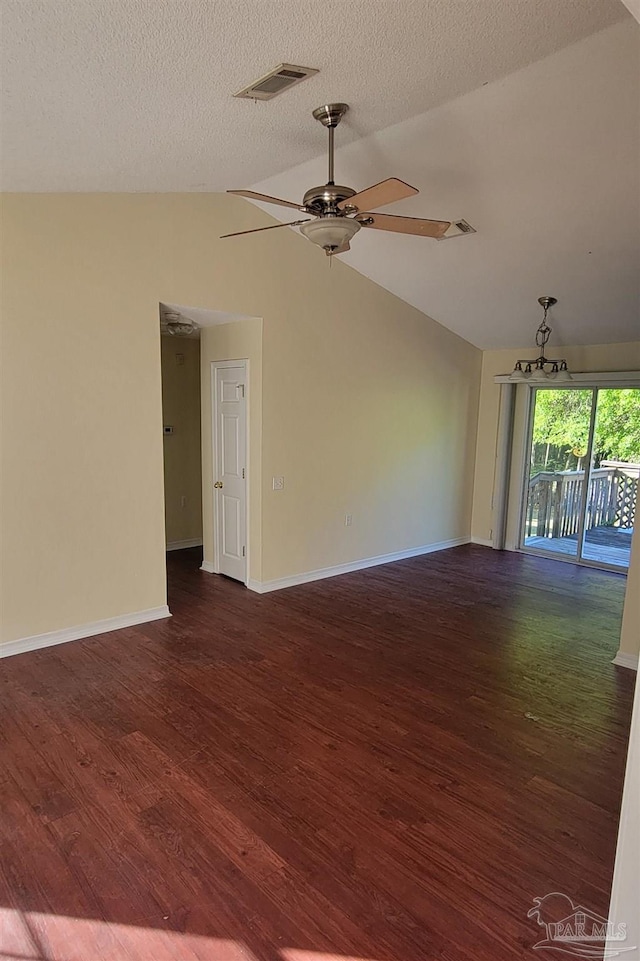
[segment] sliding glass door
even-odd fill
[[[527,447],[529,455],[522,505],[521,549],[595,566],[624,570],[628,567],[631,541],[636,513],[640,467],[640,388],[545,388],[534,389]]]

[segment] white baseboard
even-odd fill
[[[160,607],[118,616],[69,628],[6,642],[0,644],[0,657],[7,657],[109,632],[120,629],[172,616],[167,606]]]
[[[475,537],[471,537],[470,542],[473,544],[489,547],[493,547],[493,543],[491,539],[487,539]]]
[[[199,538],[195,538],[173,541],[166,543],[166,552],[202,546],[203,542],[202,538],[200,536]]]
[[[461,537],[403,551],[362,559],[357,561],[322,569],[315,570],[291,576],[264,582],[249,579],[247,586],[250,590],[261,594],[347,573],[355,572],[372,567],[427,554],[469,543],[469,537]]]
[[[634,670],[638,670],[639,655],[618,651],[612,663],[616,665],[625,667]]]
[[[201,563],[200,570],[209,573],[216,573],[214,566],[212,562],[203,560],[202,565]]]

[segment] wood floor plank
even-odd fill
[[[170,619],[11,658],[3,663],[0,785],[5,803],[0,909],[6,935],[1,951],[51,961],[455,961],[522,961],[534,958],[540,929],[526,916],[534,898],[558,890],[602,915],[607,912],[634,680],[634,673],[612,665],[620,629],[624,578],[535,557],[468,546],[261,596],[225,578],[203,574],[197,549],[168,554]]]

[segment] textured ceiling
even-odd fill
[[[324,145],[323,130],[309,121],[310,109],[329,100],[346,99],[354,109],[340,132],[346,143],[423,112],[518,69],[629,15],[617,0],[225,0],[2,0],[2,189],[16,191],[155,191],[218,190],[246,185],[315,157]],[[284,60],[321,69],[319,74],[268,104],[232,99],[232,93]]]
[[[446,219],[465,217],[479,233],[441,243],[362,229],[342,260],[480,347],[530,346],[540,316],[536,297],[547,293],[559,298],[552,317],[553,345],[620,342],[640,338],[638,249],[640,245],[639,27],[618,0],[193,0],[2,0],[2,189],[17,191],[206,191],[250,186],[297,201],[308,187],[326,180],[326,132],[309,117],[312,107],[333,100],[348,100],[352,109],[338,131],[337,179],[358,189],[392,175],[418,186],[420,195],[385,209],[390,212]],[[230,95],[283,60],[319,68],[321,73],[269,103],[236,100]],[[253,247],[273,241],[269,234],[224,241]],[[268,213],[289,220],[285,208],[267,207]],[[326,258],[318,251],[319,269],[328,269]],[[632,11],[640,0],[623,0]]]
[[[394,175],[421,189],[419,195],[384,208],[385,212],[445,219],[466,218],[479,232],[440,242],[362,229],[342,260],[481,348],[531,346],[541,314],[536,298],[548,294],[559,298],[551,322],[554,332],[548,350],[563,344],[600,344],[640,340],[640,27],[631,17],[515,73],[432,110],[337,150],[336,179],[358,189]],[[308,186],[325,181],[325,158],[320,158],[251,186],[267,194],[299,200]],[[264,209],[283,221],[292,219],[290,210],[266,205]],[[225,241],[246,245],[247,237]]]

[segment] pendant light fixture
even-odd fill
[[[189,336],[196,333],[199,329],[197,324],[176,311],[161,309],[161,332],[174,336]]]
[[[558,382],[567,382],[573,379],[569,372],[566,360],[562,359],[547,359],[544,355],[544,350],[552,332],[552,328],[547,323],[548,310],[557,303],[557,299],[550,296],[543,296],[537,299],[544,311],[543,319],[536,332],[535,342],[541,353],[535,360],[517,360],[513,371],[509,377],[510,382],[519,382],[542,383],[551,380]]]

